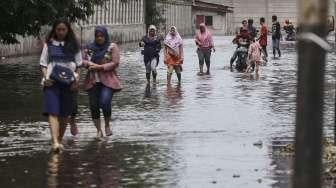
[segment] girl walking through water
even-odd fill
[[[52,141],[52,150],[55,152],[59,152],[63,149],[63,145],[61,143],[66,130],[66,126],[69,121],[70,116],[74,114],[76,109],[76,92],[78,89],[79,73],[78,68],[82,63],[82,58],[78,41],[77,40],[69,22],[65,20],[59,20],[54,23],[51,31],[47,37],[45,45],[44,45],[40,61],[41,70],[43,79],[42,79],[44,103],[43,115],[48,116]]]
[[[88,69],[88,73],[85,79],[84,87],[86,91],[88,91],[90,107],[91,114],[93,122],[97,130],[97,138],[102,138],[103,136],[100,117],[100,109],[102,109],[105,122],[105,132],[106,136],[111,136],[112,132],[110,123],[111,119],[111,106],[112,98],[114,93],[119,91],[122,89],[121,85],[117,76],[117,69],[119,65],[120,57],[119,50],[118,46],[114,43],[110,43],[110,41],[107,29],[104,27],[97,27],[95,30],[95,39],[84,51],[84,58],[83,65]]]
[[[150,25],[148,31],[147,35],[144,36],[141,41],[139,45],[140,47],[144,47],[143,53],[144,57],[144,61],[146,69],[146,75],[147,83],[150,83],[151,73],[153,77],[153,82],[156,82],[157,75],[157,71],[156,69],[158,65],[159,61],[159,54],[161,50],[161,41],[160,37],[158,37],[156,28],[154,25]]]
[[[172,26],[164,41],[165,48],[164,51],[164,62],[167,66],[168,69],[167,74],[167,84],[170,85],[173,71],[175,70],[178,79],[178,83],[181,84],[181,78],[182,66],[184,59],[183,45],[183,41],[175,26]]]

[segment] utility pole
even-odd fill
[[[336,31],[335,27],[336,15],[336,0],[333,0],[333,6],[334,4],[333,8],[334,10],[333,21],[333,25],[334,23],[333,27],[335,35],[335,44],[336,42]],[[336,145],[336,94],[335,96],[335,103],[334,108],[335,106],[334,113],[334,145]]]
[[[324,80],[326,49],[324,49],[327,25],[327,4],[328,0],[298,0],[299,13],[300,35],[298,41],[298,75],[297,98],[296,126],[295,145],[295,158],[294,165],[293,188],[321,188],[322,159],[322,146],[323,118],[323,102]]]

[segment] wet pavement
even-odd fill
[[[289,180],[291,157],[271,155],[275,149],[274,144],[277,140],[292,140],[294,133],[296,82],[296,52],[294,43],[282,43],[283,57],[278,60],[272,60],[265,66],[261,68],[260,76],[230,72],[227,65],[235,47],[230,42],[232,37],[215,37],[217,50],[212,59],[212,76],[196,76],[198,69],[196,50],[192,39],[185,40],[185,60],[182,85],[178,86],[175,78],[171,87],[166,85],[166,67],[160,62],[158,83],[149,87],[145,83],[144,68],[139,50],[124,49],[122,53],[122,61],[119,72],[125,89],[113,98],[113,136],[102,141],[95,140],[95,129],[91,123],[86,92],[80,92],[78,124],[80,133],[77,137],[72,137],[68,131],[64,143],[66,150],[61,154],[50,154],[49,131],[46,121],[41,115],[41,89],[39,85],[38,57],[30,57],[20,58],[0,63],[0,187],[189,187],[254,188],[289,187]],[[327,66],[325,120],[326,134],[331,134],[333,123],[333,114],[335,75],[335,53],[329,55]]]

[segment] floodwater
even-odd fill
[[[64,143],[66,150],[60,154],[50,154],[49,128],[45,118],[41,116],[41,89],[39,85],[38,57],[27,57],[0,62],[0,187],[143,187],[188,187],[253,188],[290,187],[291,159],[272,154],[276,148],[273,144],[280,140],[291,140],[294,134],[295,106],[297,71],[295,44],[282,43],[283,57],[278,60],[272,60],[265,66],[261,67],[260,76],[231,72],[228,68],[229,60],[235,47],[230,43],[232,37],[215,37],[217,51],[212,57],[212,76],[196,76],[198,69],[196,49],[191,39],[185,40],[185,60],[182,86],[177,86],[175,77],[172,86],[166,86],[166,68],[161,62],[159,66],[159,82],[155,85],[146,86],[142,58],[138,49],[123,49],[120,74],[124,87],[123,91],[115,95],[113,102],[113,136],[102,141],[95,140],[95,129],[91,123],[87,95],[83,90],[80,94],[78,124],[80,134],[76,137],[71,137],[68,129]],[[333,114],[335,75],[335,53],[329,55],[327,66],[325,120],[326,134],[331,134],[333,123]]]

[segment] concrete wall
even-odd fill
[[[9,45],[0,45],[0,57],[14,56],[19,55],[26,55],[30,54],[35,53],[35,54],[40,52],[43,45],[43,41],[37,39],[33,37],[26,37],[24,38],[20,37],[17,39],[21,42],[19,44]]]
[[[164,31],[163,32],[167,33],[167,32],[171,26],[176,26],[178,30],[178,32],[182,35],[193,35],[194,33],[193,23],[192,12],[192,2],[190,1],[186,1],[179,0],[175,1],[158,1],[158,6],[163,8],[165,10],[164,11],[163,15],[166,20],[166,22],[163,29]]]
[[[99,25],[103,25],[107,27],[113,41],[122,43],[126,42],[139,41],[145,32],[144,15],[144,0],[108,0],[104,5],[95,7],[95,14],[88,19],[88,21],[74,24],[74,28],[79,39],[84,44],[93,40],[94,36],[94,30],[95,26]],[[39,53],[43,45],[43,40],[39,40],[33,37],[28,37],[24,38],[19,38],[20,44],[12,45],[0,45],[0,56],[8,56],[23,55],[35,53]],[[44,39],[45,34],[41,34],[41,38]]]
[[[110,0],[105,3],[105,5],[96,7],[95,14],[89,18],[87,22],[83,22],[79,23],[77,30],[81,31],[80,34],[83,44],[93,40],[94,34],[94,28],[98,25],[103,25],[107,27],[109,31],[111,37],[114,42],[123,43],[128,42],[139,41],[144,34],[145,30],[144,19],[144,0]]]
[[[268,25],[271,25],[271,16],[274,14],[278,16],[278,20],[282,23],[287,19],[289,19],[295,24],[297,24],[298,11],[297,2],[296,0],[233,0],[234,12],[234,27],[241,27],[241,20],[249,18],[253,18],[256,23],[259,23],[259,17],[265,17]],[[330,15],[334,15],[335,8],[334,4],[334,0],[330,0],[329,13]]]
[[[228,6],[232,6],[233,4],[233,0],[202,0],[208,3],[221,4],[227,5]]]

